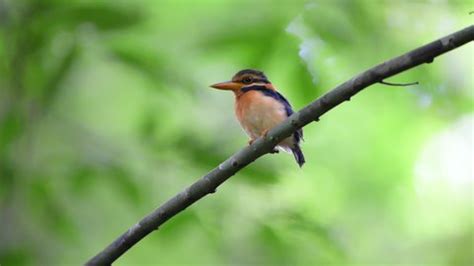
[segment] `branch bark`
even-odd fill
[[[208,194],[216,192],[216,188],[237,172],[258,158],[272,151],[274,146],[300,128],[314,121],[318,121],[321,116],[336,106],[346,101],[363,89],[369,86],[380,82],[387,78],[422,64],[433,62],[434,58],[474,40],[474,24],[459,31],[427,44],[369,69],[338,86],[291,116],[285,121],[268,132],[267,137],[258,139],[251,145],[246,147],[239,151],[187,188],[169,200],[133,226],[102,251],[88,261],[85,265],[109,265],[126,252],[131,247],[171,218]]]

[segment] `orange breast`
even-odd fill
[[[236,98],[236,102],[235,109],[236,115],[241,125],[248,135],[253,139],[257,138],[262,135],[265,131],[270,129],[286,119],[286,113],[284,105],[272,97],[265,96],[261,91],[249,91],[237,97]]]

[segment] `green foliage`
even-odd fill
[[[328,90],[371,66],[470,24],[472,20],[470,1],[425,2],[353,1],[164,1],[120,1],[0,0],[0,265],[58,265],[83,263],[139,219],[221,162],[247,142],[233,115],[233,95],[210,89],[209,84],[229,79],[238,70],[251,67],[263,70],[279,90],[299,109]],[[365,265],[370,264],[473,265],[472,186],[473,48],[470,44],[420,67],[393,78],[394,82],[421,82],[418,86],[403,88],[376,85],[324,116],[320,122],[306,127],[303,148],[308,161],[302,170],[298,168],[289,154],[268,155],[249,166],[218,189],[217,193],[186,210],[125,254],[116,264],[123,265],[151,264],[172,265]]]

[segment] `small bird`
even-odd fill
[[[211,85],[213,88],[233,91],[235,96],[235,112],[238,120],[245,131],[250,138],[249,145],[260,136],[265,136],[269,130],[283,121],[293,113],[290,103],[278,92],[262,71],[250,69],[244,69],[235,74],[231,81],[222,82]],[[300,129],[291,136],[285,139],[276,146],[284,151],[293,153],[296,161],[300,167],[305,163],[305,159],[300,147],[300,143],[303,137],[303,131]]]

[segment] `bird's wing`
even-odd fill
[[[290,103],[289,102],[283,95],[276,91],[270,90],[265,90],[270,92],[274,96],[270,96],[276,99],[284,105],[286,113],[288,117],[294,113],[294,111],[293,111]],[[294,136],[296,140],[296,143],[299,143],[300,140],[303,140],[303,131],[300,127],[300,129],[296,131]]]

